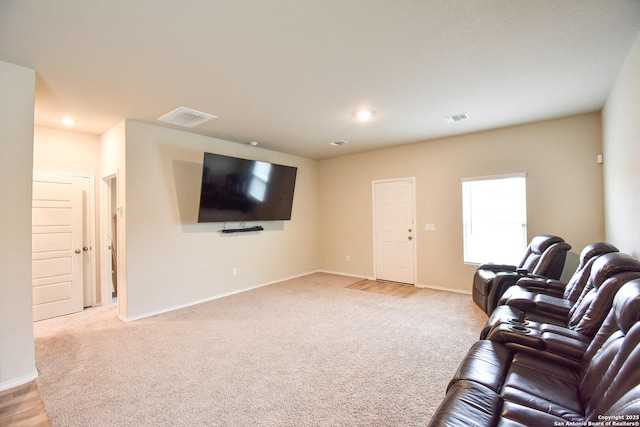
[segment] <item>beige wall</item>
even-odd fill
[[[607,239],[621,250],[640,258],[640,35],[630,51],[623,67],[603,110],[603,126],[605,201]]]
[[[3,62],[0,62],[0,124],[1,151],[0,160],[0,193],[4,205],[0,212],[0,305],[0,390],[8,389],[36,378],[32,307],[31,262],[31,190],[32,172],[35,71]]]
[[[596,156],[601,153],[600,114],[595,113],[431,141],[412,145],[320,161],[319,171],[321,234],[321,267],[326,270],[370,277],[374,275],[372,223],[372,180],[406,177],[416,177],[417,285],[469,292],[475,266],[463,264],[461,178],[523,172],[527,173],[528,233],[530,237],[542,233],[560,235],[573,246],[573,252],[579,253],[586,244],[604,239],[602,166],[596,163]],[[425,232],[425,224],[435,224],[435,232]]]
[[[126,121],[126,193],[124,201],[124,210],[126,218],[126,245],[127,319],[134,319],[318,270],[318,219],[316,162],[303,158],[134,121]],[[197,214],[203,155],[205,151],[289,165],[298,167],[298,173],[291,221],[261,222],[266,230],[256,233],[221,234],[222,223],[197,224]],[[238,275],[232,275],[232,268],[237,268]]]
[[[36,126],[34,130],[34,155],[33,164],[34,170],[49,171],[58,171],[74,173],[85,173],[99,177],[100,165],[100,136],[65,130]]]

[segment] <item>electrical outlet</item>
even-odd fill
[[[349,262],[350,260],[350,256],[348,255],[346,255],[346,261]]]
[[[237,276],[238,272],[238,269],[234,267],[232,270],[232,272],[233,276]]]

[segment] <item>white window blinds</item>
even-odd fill
[[[515,265],[521,260],[527,245],[526,194],[526,174],[521,174],[462,179],[464,246],[464,263],[483,263],[488,262],[510,264]]]

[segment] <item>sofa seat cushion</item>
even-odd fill
[[[498,425],[500,427],[507,427],[538,426],[542,427],[557,426],[568,426],[567,420],[549,413],[540,411],[521,405],[509,402],[503,402],[500,421]]]
[[[567,425],[567,420],[547,412],[504,400],[499,394],[488,388],[472,381],[461,380],[455,383],[448,391],[444,399],[439,406],[429,424],[430,427],[465,427],[472,426],[495,427],[548,426],[559,425]]]
[[[514,352],[504,345],[488,340],[480,340],[472,346],[450,383],[448,390],[454,387],[458,382],[465,381],[477,383],[501,396],[505,401],[525,406],[566,419],[573,419],[584,414],[579,397],[580,376],[578,371],[528,353]]]
[[[554,377],[563,382],[572,384],[577,386],[580,374],[578,370],[570,369],[563,365],[558,364],[554,361],[542,359],[536,355],[520,352],[516,352],[512,358],[507,374],[507,376],[511,373],[514,368],[518,369],[521,374],[526,370],[528,375],[532,375],[536,377],[541,375]]]
[[[580,376],[579,372],[528,354],[518,353],[511,363],[500,394],[504,400],[552,414],[565,419],[574,420],[583,419],[584,411],[579,394]]]
[[[548,398],[536,395],[536,394],[516,388],[510,387],[504,387],[500,397],[505,401],[512,404],[526,407],[538,411],[552,415],[565,420],[579,421],[584,419],[584,415],[580,413],[580,409],[570,408],[562,403],[569,401],[566,399],[560,403],[555,402],[551,396]],[[560,393],[555,393],[552,395],[556,396]]]

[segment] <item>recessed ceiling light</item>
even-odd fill
[[[361,110],[356,113],[357,120],[366,121],[370,119],[374,114],[374,112],[369,110]]]
[[[259,145],[259,142],[255,141],[251,141],[250,140],[249,145],[254,147]]]
[[[74,125],[75,123],[75,122],[72,118],[67,116],[62,119],[61,122],[63,125],[69,127]]]
[[[335,146],[341,146],[346,144],[349,142],[342,140],[336,140],[338,141],[331,142],[330,145]]]

